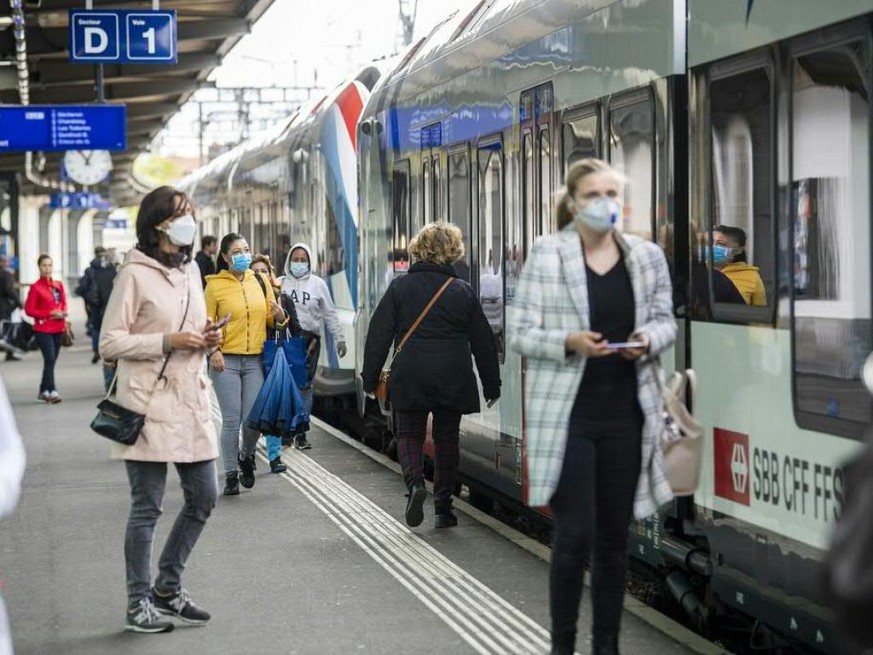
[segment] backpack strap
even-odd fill
[[[256,279],[262,290],[265,300],[268,297],[265,283],[259,273],[255,272],[254,274]]]

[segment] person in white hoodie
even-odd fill
[[[25,453],[12,410],[4,386],[0,380],[0,518],[12,513],[16,506],[20,495],[22,479],[25,467]],[[11,634],[2,596],[0,596],[0,655],[12,655],[13,651],[12,646]]]
[[[312,382],[314,378],[320,353],[321,324],[323,320],[336,343],[336,350],[339,357],[345,357],[347,350],[344,333],[327,284],[323,279],[312,273],[312,254],[309,246],[302,243],[295,243],[291,248],[285,262],[286,275],[282,284],[282,292],[290,297],[294,303],[299,321],[308,345],[308,386],[302,390],[307,413],[311,412],[313,401]],[[310,448],[305,432],[295,435],[295,448],[302,450]]]

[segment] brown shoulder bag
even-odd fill
[[[410,338],[433,308],[439,298],[453,282],[455,278],[449,277],[447,281],[441,286],[404,336],[400,343],[395,350],[390,360],[382,370],[374,394],[376,398],[382,401],[387,402],[389,398],[389,391],[391,376],[391,368],[396,357],[402,350]]]

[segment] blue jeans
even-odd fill
[[[269,459],[271,461],[281,456],[282,442],[280,437],[269,435],[264,435],[265,437],[268,461]]]
[[[264,383],[264,377],[262,359],[260,355],[224,355],[225,370],[220,373],[211,368],[209,372],[222,413],[221,447],[223,464],[225,474],[238,471],[238,460],[248,458],[254,454],[260,433],[243,425]],[[243,443],[240,449],[240,431],[241,427],[243,431]]]
[[[141,599],[150,595],[151,581],[151,560],[155,527],[161,513],[166,484],[167,463],[126,460],[126,465],[131,491],[131,508],[125,536],[125,553],[129,607],[135,607]],[[161,592],[176,593],[181,587],[181,576],[187,560],[197,541],[215,504],[218,493],[214,460],[192,463],[175,463],[184,496],[184,505],[173,525],[160,557],[155,585]]]
[[[35,332],[35,337],[42,354],[44,361],[44,366],[40,388],[40,392],[48,392],[56,390],[54,374],[56,362],[60,353],[62,340],[62,334],[58,334],[39,332]]]

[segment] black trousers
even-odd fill
[[[62,334],[52,334],[40,332],[35,332],[37,343],[42,353],[44,361],[43,373],[40,388],[40,392],[56,391],[54,373],[55,365],[61,349],[62,338]]]
[[[442,409],[431,411],[395,412],[394,417],[398,454],[407,488],[424,483],[423,454],[429,414],[433,414],[432,434],[434,449],[434,500],[439,513],[444,513],[450,508],[456,484],[460,460],[459,441],[459,429],[462,415],[459,411]]]
[[[551,502],[554,526],[550,572],[550,595],[553,653],[573,653],[585,570],[589,555],[593,549],[592,584],[593,622],[592,636],[595,642],[606,637],[617,636],[619,631],[626,577],[628,531],[641,464],[642,412],[638,409],[626,418],[595,421],[572,418],[560,480]]]

